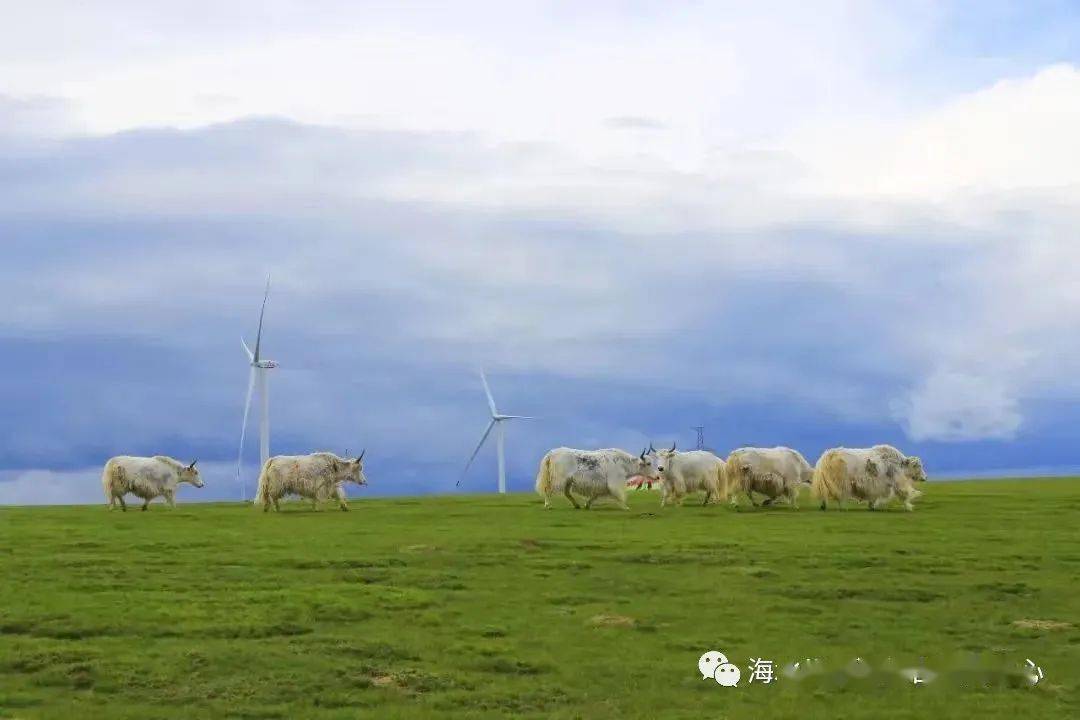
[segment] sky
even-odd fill
[[[539,458],[551,447],[693,446],[697,424],[720,453],[743,444],[792,446],[814,461],[825,448],[888,442],[922,457],[931,476],[1058,471],[1079,466],[1080,318],[1080,8],[1069,2],[516,2],[39,2],[6,7],[0,45],[0,504],[101,502],[100,468],[109,456],[165,454],[201,463],[206,488],[181,490],[180,500],[240,498],[236,462],[248,367],[239,337],[253,338],[266,274],[273,276],[262,348],[279,365],[270,379],[273,454],[364,449],[370,495],[492,491],[495,455],[486,447],[460,485],[462,467],[488,421],[477,368],[485,367],[500,411],[538,417],[512,424],[506,435],[511,490],[531,490]],[[254,483],[258,443],[249,431],[242,477]]]

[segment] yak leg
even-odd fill
[[[581,507],[573,496],[571,492],[572,483],[569,480],[564,486],[564,493],[565,497],[569,500],[575,509],[579,509]]]
[[[904,506],[905,510],[909,512],[915,510],[911,502],[924,494],[920,491],[912,488],[903,496]]]
[[[143,504],[141,508],[142,511],[147,511],[151,501],[151,499],[145,499]]]
[[[345,495],[342,487],[338,486],[335,490],[334,494],[337,500],[342,511],[348,511],[348,508]]]
[[[770,497],[763,501],[762,506],[765,507],[772,505],[775,499],[775,498]]]
[[[585,507],[586,510],[590,509],[593,503],[596,498],[596,496],[591,496],[586,500]]]
[[[119,503],[121,507],[122,511],[126,512],[126,504],[123,495],[114,496]]]
[[[164,495],[167,502],[171,508],[175,509],[176,505],[175,500],[175,492],[170,492]],[[150,501],[148,499],[147,504],[148,505]]]
[[[753,496],[753,492],[747,489],[746,493],[745,493],[753,506],[757,508],[758,504],[754,498]]]
[[[280,512],[279,498],[274,498],[272,502],[273,502],[273,507],[276,512]]]

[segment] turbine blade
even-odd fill
[[[254,355],[250,348],[247,346],[246,342],[243,337],[241,339],[242,345],[249,359],[249,362],[254,362]]]
[[[249,372],[249,380],[244,409],[239,447],[237,467],[237,478],[240,478],[243,451],[246,430],[246,426],[249,415],[250,408],[255,382],[256,367],[252,367]]]
[[[537,419],[536,417],[532,416],[505,415],[500,415],[498,419]]]
[[[480,375],[492,416],[498,415],[493,397],[489,387],[483,370],[480,370]]]
[[[257,336],[256,345],[253,357],[253,362],[258,362],[260,358],[261,335],[265,311],[270,284],[270,276],[268,275],[267,277],[262,306],[261,308]]]
[[[457,482],[457,486],[460,486],[461,482],[478,453],[491,432],[497,421],[493,418],[489,423],[476,447],[471,455],[462,472],[462,475]]]

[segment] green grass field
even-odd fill
[[[350,513],[292,503],[277,515],[236,504],[153,506],[149,512],[108,512],[104,507],[0,508],[0,718],[340,718],[507,717],[863,718],[1080,717],[1080,480],[1026,480],[928,484],[915,512],[819,511],[806,500],[802,510],[686,506],[660,510],[656,493],[631,493],[631,513],[606,506],[575,512],[561,497],[549,512],[531,495],[353,500]],[[925,658],[931,669],[964,651],[1007,665],[1034,658],[1047,676],[1037,687],[972,688],[840,682],[834,678],[745,685],[749,657],[783,662],[812,656],[837,666],[855,658]],[[697,657],[710,648],[724,651],[745,670],[739,688],[724,688],[696,673]]]

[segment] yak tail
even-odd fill
[[[743,475],[740,469],[741,465],[738,458],[729,457],[724,463],[721,471],[724,487],[725,499],[729,498],[735,495],[743,489]]]
[[[269,458],[262,466],[258,480],[257,488],[253,502],[255,505],[271,503],[269,495],[269,471],[273,458]]]
[[[843,459],[838,453],[830,450],[821,456],[814,470],[813,475],[811,489],[813,496],[819,500],[842,500],[846,494],[845,489],[847,468]]]
[[[734,482],[733,472],[729,470],[731,464],[720,458],[716,468],[718,501],[727,502],[737,490],[737,486]]]
[[[121,465],[112,458],[105,465],[102,476],[102,480],[103,490],[108,504],[113,504],[114,490],[115,489],[124,487],[126,479],[125,471]]]
[[[541,462],[539,471],[537,475],[535,488],[537,493],[545,498],[550,495],[553,489],[553,482],[551,468],[551,454],[547,452]]]

